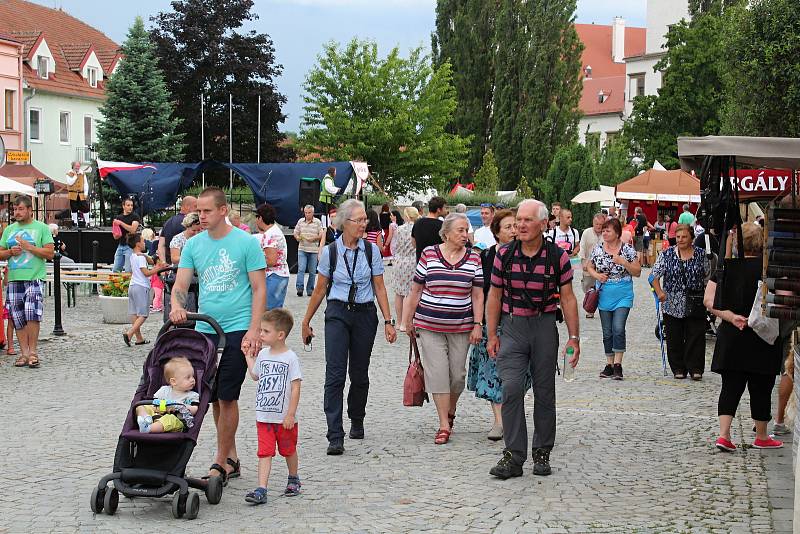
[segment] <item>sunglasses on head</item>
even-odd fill
[[[480,206],[482,208],[493,208],[495,207],[494,204],[490,203],[481,203]]]

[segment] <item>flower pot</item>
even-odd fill
[[[126,324],[130,322],[130,318],[128,312],[128,296],[120,297],[99,295],[99,299],[104,323],[111,324]]]

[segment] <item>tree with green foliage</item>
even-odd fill
[[[280,108],[287,100],[277,89],[275,79],[282,73],[282,66],[277,64],[272,40],[267,34],[240,30],[244,26],[250,26],[258,17],[253,11],[253,0],[171,0],[172,11],[160,13],[151,19],[155,25],[151,32],[151,39],[155,43],[160,66],[165,74],[167,85],[177,101],[176,115],[183,120],[179,128],[190,142],[186,152],[189,161],[198,161],[201,156],[200,98],[204,98],[205,114],[205,158],[227,161],[229,153],[229,99],[232,95],[233,161],[256,162],[258,152],[258,125],[259,97],[261,97],[261,161],[286,161],[294,154],[278,145],[284,138],[277,126],[286,119]]]
[[[491,131],[492,101],[494,89],[494,21],[496,8],[493,2],[482,0],[438,0],[436,11],[436,29],[432,37],[433,62],[436,68],[448,61],[452,66],[454,84],[458,104],[447,130],[466,138],[472,136],[468,162],[464,177],[473,176],[482,165],[484,154],[488,148]]]
[[[516,199],[519,201],[526,199],[533,199],[534,197],[533,191],[530,186],[528,179],[523,175],[520,179],[519,183],[516,189]]]
[[[719,134],[721,126],[721,114],[725,100],[724,73],[728,59],[738,59],[723,45],[723,37],[727,30],[726,13],[733,2],[717,0],[695,1],[692,7],[694,15],[691,21],[682,21],[670,27],[667,37],[667,53],[656,65],[654,69],[663,71],[662,86],[657,95],[650,95],[635,98],[632,114],[624,126],[624,135],[630,140],[632,152],[643,160],[645,167],[651,167],[656,159],[667,168],[678,168],[677,140],[678,136],[702,136]],[[749,81],[745,86],[750,87]]]
[[[141,18],[137,16],[121,49],[124,58],[116,71],[106,83],[106,99],[100,110],[104,119],[98,126],[98,154],[104,160],[146,162],[182,161],[185,145],[182,141],[183,135],[175,131],[181,120],[173,117],[174,108],[150,40]]]
[[[493,148],[497,156],[502,186],[515,186],[522,175],[533,176],[536,183],[541,183],[558,149],[575,141],[580,113],[578,106],[582,91],[581,70],[581,55],[583,46],[574,28],[576,0],[501,0],[496,22],[495,91],[492,140]]]
[[[581,144],[575,144],[561,148],[555,155],[551,166],[546,176],[544,194],[541,199],[547,206],[558,200],[563,207],[569,207],[573,213],[573,228],[584,228],[591,225],[591,217],[597,210],[597,204],[571,204],[571,199],[581,192],[598,189],[599,184],[595,175],[595,166],[590,150]]]
[[[723,114],[723,132],[734,135],[800,137],[800,70],[797,65],[800,54],[800,10],[797,0],[754,0],[732,10],[730,24],[724,38],[727,97]]]
[[[441,190],[446,183],[460,176],[466,166],[469,139],[447,132],[446,128],[456,107],[450,63],[444,62],[435,69],[420,48],[412,50],[407,58],[402,57],[396,47],[384,58],[379,57],[376,43],[353,40],[343,50],[334,42],[326,44],[317,64],[308,74],[304,86],[304,113],[300,144],[305,150],[319,154],[322,159],[348,160],[363,159],[370,164],[372,173],[390,194],[405,194],[411,191],[420,191],[434,184]]]
[[[608,143],[598,152],[592,155],[595,166],[595,176],[599,185],[614,186],[637,175],[639,169],[631,160],[629,147],[626,142],[626,139],[622,136],[618,136]]]
[[[490,148],[483,157],[483,163],[480,169],[474,179],[475,191],[494,195],[498,189],[499,183],[498,168],[492,151]]]

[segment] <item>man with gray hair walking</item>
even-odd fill
[[[501,479],[521,476],[523,465],[527,458],[528,437],[524,404],[527,372],[531,375],[534,403],[532,452],[535,475],[550,475],[549,455],[555,441],[556,425],[555,375],[559,340],[556,324],[562,317],[566,321],[569,338],[563,351],[571,350],[568,365],[576,367],[580,354],[579,324],[577,302],[572,286],[573,273],[567,253],[542,237],[548,217],[546,206],[539,201],[526,200],[519,204],[517,215],[517,240],[497,251],[491,274],[491,287],[487,302],[487,347],[490,357],[497,359],[497,370],[503,386],[502,416],[506,448],[500,461],[489,473]]]
[[[322,247],[325,243],[325,229],[320,219],[314,217],[314,206],[306,205],[303,210],[304,216],[296,223],[293,234],[298,244],[296,290],[298,298],[303,295],[305,273],[309,274],[305,293],[310,297],[314,289],[318,258]]]

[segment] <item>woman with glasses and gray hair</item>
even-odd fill
[[[456,413],[457,402],[465,386],[467,353],[470,345],[481,342],[484,308],[483,275],[481,259],[477,252],[467,247],[469,223],[465,214],[453,213],[445,218],[440,231],[442,244],[425,247],[417,265],[411,291],[404,309],[404,323],[408,336],[418,336],[424,373],[426,391],[432,395],[439,419],[439,428],[436,432],[434,442],[440,445],[449,442]]]
[[[384,332],[387,342],[392,343],[397,339],[383,277],[384,269],[381,253],[377,246],[362,239],[367,225],[367,214],[363,203],[354,199],[346,201],[338,208],[335,225],[343,232],[334,242],[322,249],[317,272],[317,281],[302,323],[302,338],[309,345],[314,336],[311,321],[327,293],[324,328],[326,368],[324,392],[324,409],[327,421],[328,455],[341,455],[344,451],[343,408],[343,392],[349,364],[350,388],[347,401],[347,415],[351,421],[349,439],[363,439],[365,411],[369,387],[369,363],[378,325],[377,311],[374,301],[376,297],[384,319]]]

